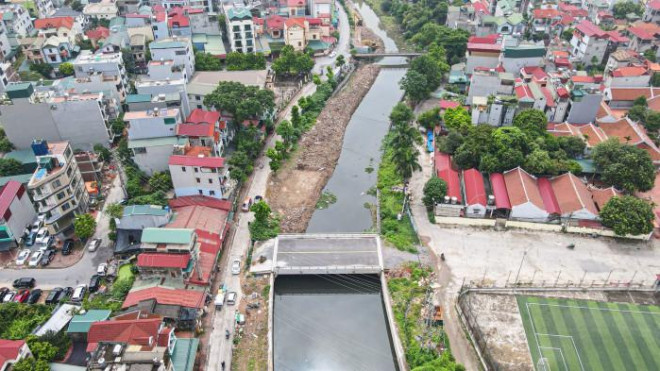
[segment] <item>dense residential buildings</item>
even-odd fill
[[[0,251],[7,251],[18,246],[18,242],[22,237],[25,230],[36,219],[36,213],[29,196],[24,185],[16,181],[11,180],[0,189]]]
[[[168,39],[160,39],[149,44],[149,47],[153,61],[163,63],[172,61],[165,66],[171,71],[170,75],[160,79],[166,79],[168,78],[175,79],[179,78],[178,73],[183,73],[183,79],[187,82],[193,75],[195,71],[195,58],[191,41],[189,38],[179,37],[173,37]],[[157,77],[153,79],[159,79]]]
[[[220,157],[212,157],[201,154],[196,156],[192,155],[172,155],[169,159],[169,168],[175,192],[178,197],[183,196],[200,195],[218,198],[226,198],[229,171],[226,167],[224,158]]]

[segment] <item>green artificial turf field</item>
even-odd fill
[[[534,366],[539,371],[562,370],[637,370],[660,370],[660,307],[642,305],[611,303],[583,300],[557,299],[523,296],[518,296],[517,300]]]

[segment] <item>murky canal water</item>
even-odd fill
[[[319,275],[317,276],[279,276],[276,280],[274,298],[274,362],[275,370],[300,371],[376,370],[381,371],[396,370],[380,287],[380,281],[377,275]]]

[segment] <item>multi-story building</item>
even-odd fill
[[[652,22],[656,23],[660,22],[660,0],[653,0],[646,2],[645,11],[642,19],[646,22]]]
[[[175,94],[179,95],[180,105],[170,105],[166,108],[175,107],[180,107],[184,118],[190,113],[190,107],[185,80],[181,79],[177,80],[168,79],[170,80],[143,80],[134,82],[138,94],[143,95],[149,95],[153,97],[161,96],[162,95]]]
[[[10,141],[19,149],[28,149],[36,137],[55,142],[67,140],[71,145],[81,149],[92,149],[95,144],[101,144],[108,147],[112,135],[108,126],[109,110],[106,96],[101,92],[97,93],[79,94],[60,93],[52,90],[35,91],[35,86],[31,83],[17,83],[8,85],[5,91],[10,101],[4,101],[0,107],[3,127]]]
[[[321,40],[321,36],[322,34],[319,19],[295,18],[290,18],[284,22],[284,36],[285,44],[292,46],[295,50],[300,51],[304,50],[308,45],[309,42],[315,40]]]
[[[229,174],[222,157],[195,156],[179,155],[172,155],[169,159],[169,168],[176,196],[179,197],[185,196],[200,195],[221,199],[226,197]]]
[[[607,61],[609,54],[621,46],[627,46],[629,39],[620,35],[617,31],[605,31],[588,20],[583,20],[575,28],[570,44],[572,57],[585,65],[600,64]]]
[[[173,60],[151,60],[147,65],[149,79],[154,80],[168,80],[166,79],[176,80],[185,79],[185,69],[181,66],[176,65]]]
[[[0,95],[4,94],[6,87],[12,82],[16,82],[20,80],[20,76],[16,72],[13,67],[11,63],[7,62],[3,63],[0,63]]]
[[[25,54],[30,62],[39,64],[42,63],[47,63],[55,67],[64,62],[70,61],[74,53],[75,44],[71,43],[68,37],[52,36],[46,38],[42,36],[36,38],[34,42],[25,49]]]
[[[123,16],[124,15],[133,13],[137,13],[140,8],[143,4],[143,0],[119,0],[115,3],[117,4],[119,14]]]
[[[16,247],[19,240],[28,226],[35,220],[37,216],[32,203],[26,192],[25,186],[19,182],[11,180],[0,189],[0,251],[6,251]]]
[[[85,188],[84,182],[74,157],[73,150],[69,142],[59,142],[49,143],[44,140],[35,140],[32,147],[38,162],[38,167],[27,185],[40,217],[44,216],[44,224],[52,235],[69,232],[73,227],[73,223],[76,215],[87,211],[89,196]]]
[[[255,52],[255,28],[253,18],[251,12],[246,8],[238,7],[234,7],[230,4],[223,6],[227,21],[227,33],[232,51],[251,53]]]
[[[0,5],[0,12],[2,15],[2,21],[9,32],[10,33],[23,37],[28,36],[34,28],[28,11],[22,6],[18,4],[7,4],[5,5]]]
[[[12,55],[12,46],[9,40],[9,33],[8,33],[4,23],[0,21],[0,61],[4,61],[4,60]]]
[[[118,9],[114,2],[107,1],[101,1],[103,2],[91,3],[86,5],[83,10],[84,15],[90,18],[103,19],[110,20],[118,16]]]
[[[91,75],[100,73],[106,79],[112,79],[117,82],[116,88],[120,95],[124,95],[128,85],[128,79],[121,53],[106,53],[108,54],[99,53],[93,54],[88,51],[82,51],[78,57],[72,63],[74,66],[74,72],[76,77],[81,78],[87,77]]]
[[[77,37],[83,32],[83,26],[76,17],[53,17],[51,18],[44,18],[35,20],[34,24],[34,28],[38,30],[38,35],[47,38],[54,36],[57,36],[63,38],[67,38],[71,44],[75,44]]]
[[[34,4],[37,10],[40,19],[41,18],[45,18],[53,16],[55,12],[55,8],[53,4],[52,0],[34,0]]]
[[[164,60],[162,61],[169,60],[173,61],[173,66],[178,67],[183,69],[183,77],[186,82],[191,78],[195,71],[195,61],[194,52],[190,38],[176,37],[166,39],[160,39],[149,44],[149,47],[153,60],[157,61]]]

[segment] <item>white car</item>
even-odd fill
[[[231,271],[233,275],[237,275],[240,274],[240,269],[241,263],[239,259],[234,259],[232,263],[231,270]]]
[[[97,274],[100,276],[105,276],[107,271],[108,265],[107,263],[100,263],[97,269]]]
[[[88,250],[91,252],[93,252],[97,250],[101,242],[101,239],[93,239],[88,246]]]
[[[6,295],[2,298],[2,302],[4,303],[11,302],[15,296],[16,294],[16,292],[14,291],[10,291],[5,294]]]
[[[35,240],[35,244],[45,244],[48,242],[49,234],[48,230],[45,228],[41,228],[38,232]]]
[[[16,265],[24,265],[25,263],[28,259],[30,255],[31,251],[31,250],[28,249],[24,249],[20,251],[16,259]]]
[[[331,52],[329,56],[332,58],[333,58],[338,54],[334,51],[332,52]]]
[[[32,255],[29,261],[28,265],[31,267],[36,267],[39,263],[43,254],[43,252],[41,251],[35,251]]]

